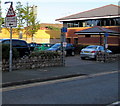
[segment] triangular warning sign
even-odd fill
[[[14,17],[15,15],[15,10],[14,12],[13,8],[11,4],[10,7],[8,10],[6,17]]]

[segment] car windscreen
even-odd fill
[[[13,47],[27,47],[27,43],[23,42],[25,41],[13,40],[12,43]],[[4,43],[2,44],[10,44],[10,40],[6,40],[2,42]]]
[[[88,46],[85,48],[90,49],[96,49],[98,47],[96,46]]]
[[[2,39],[0,39],[0,43],[2,43]]]
[[[59,48],[60,46],[60,44],[56,44],[51,47],[52,48]]]

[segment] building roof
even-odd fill
[[[63,26],[63,24],[58,24],[46,23],[42,23],[41,22],[40,27],[45,28],[46,26],[50,26],[58,28],[62,28]]]
[[[105,28],[98,26],[94,26],[94,27],[86,29],[81,31],[75,32],[75,34],[82,35],[90,34],[95,35],[93,34],[98,35],[102,34],[102,35],[106,33],[108,33],[110,35],[118,35],[119,33],[119,32],[106,28]]]
[[[58,21],[62,21],[60,22],[64,21],[79,20],[92,19],[96,18],[97,19],[98,18],[109,17],[107,16],[111,17],[115,17],[119,15],[120,15],[120,12],[119,14],[118,9],[120,9],[120,6],[115,5],[111,4],[109,5],[108,5],[97,8],[82,12],[68,16],[61,18],[55,20]]]

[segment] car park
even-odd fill
[[[30,51],[33,51],[36,46],[39,46],[35,43],[28,43],[28,45],[30,49]]]
[[[24,56],[25,55],[29,55],[30,54],[30,50],[26,41],[17,39],[12,39],[12,47],[17,49],[17,50],[19,53],[20,57]],[[0,43],[5,44],[9,44],[10,46],[10,39],[0,39]]]
[[[51,47],[53,44],[47,43],[41,43],[43,44],[38,44],[34,49],[35,53],[36,52],[40,51],[45,50]]]
[[[105,53],[104,47],[103,46],[95,45],[91,45],[87,46],[87,47],[82,49],[80,53],[81,60],[82,59],[91,58],[92,59],[96,59],[96,55],[99,53]],[[112,53],[112,51],[107,49],[106,53],[107,52],[108,53]]]
[[[73,44],[67,43],[64,47],[64,52],[66,56],[69,55],[70,55],[74,56],[75,54],[75,46],[74,48]],[[57,43],[55,44],[48,49],[46,50],[51,51],[61,52],[61,43]]]

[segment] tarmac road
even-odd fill
[[[66,57],[66,66],[64,67],[49,67],[38,69],[22,70],[24,69],[18,70],[17,70],[10,72],[3,72],[2,75],[2,84],[5,86],[17,84],[20,84],[17,82],[26,82],[24,83],[28,82],[32,82],[45,80],[61,78],[65,78],[69,76],[77,76],[93,74],[97,73],[113,71],[117,71],[119,70],[118,67],[118,62],[104,63],[98,62],[91,60],[81,60],[79,56],[69,56],[71,57]]]
[[[110,104],[116,101],[118,101],[118,74],[117,70],[115,73],[114,71],[112,72],[105,73],[90,75],[92,76],[82,77],[78,77],[61,80],[48,81],[46,82],[37,83],[15,87],[5,88],[3,90],[3,104]]]

